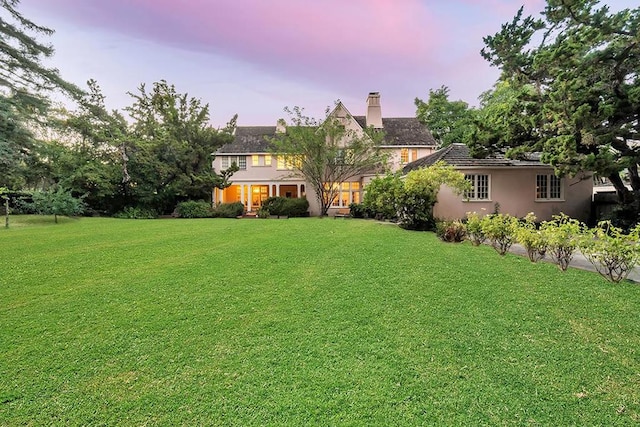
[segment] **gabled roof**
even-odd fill
[[[385,134],[385,139],[382,145],[389,146],[436,146],[437,143],[432,135],[425,125],[419,122],[417,118],[412,117],[402,118],[383,118],[382,119],[383,126],[382,130]],[[366,127],[366,116],[354,116],[354,118],[364,130]]]
[[[276,126],[238,126],[235,131],[234,140],[230,143],[226,144],[219,149],[216,153],[262,153],[269,152],[269,139],[275,137],[276,133]]]
[[[536,155],[532,155],[527,159],[523,160],[506,158],[501,153],[484,158],[475,158],[471,157],[468,146],[458,143],[454,143],[439,150],[429,155],[407,164],[403,169],[403,173],[408,173],[409,171],[430,166],[439,161],[443,161],[451,166],[460,167],[485,167],[489,168],[496,167],[550,167],[541,163]]]

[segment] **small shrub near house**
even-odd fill
[[[472,245],[476,246],[480,245],[486,241],[486,236],[482,230],[483,220],[477,212],[467,212],[466,217],[466,232],[467,238],[471,241]]]
[[[263,203],[261,208],[267,210],[270,215],[294,217],[303,217],[308,216],[309,203],[306,198],[296,198],[274,197],[268,197]]]
[[[465,224],[457,220],[452,221],[440,221],[436,222],[436,234],[442,241],[447,242],[456,243],[461,242],[465,239],[466,233],[466,229]]]
[[[555,215],[551,221],[546,221],[541,224],[541,230],[544,237],[548,243],[548,249],[553,260],[563,272],[566,270],[574,255],[583,237],[584,226],[579,221],[564,214]]]
[[[518,219],[508,214],[492,214],[484,217],[482,221],[482,232],[490,241],[493,248],[501,255],[505,255],[515,241],[516,237],[516,231],[518,227]]]
[[[213,212],[213,217],[226,218],[236,218],[244,214],[244,205],[240,202],[235,202],[231,203],[222,203],[216,206]]]
[[[580,240],[580,249],[585,257],[594,265],[596,271],[608,280],[612,282],[617,283],[627,278],[632,269],[637,265],[640,260],[640,225],[636,225],[628,234],[624,234],[622,229],[613,225],[610,221],[601,221],[597,227],[586,232],[583,239]]]
[[[355,203],[351,203],[349,206],[351,218],[371,218],[375,216],[375,215],[371,213],[369,209],[362,203],[361,204]]]
[[[536,219],[537,219],[533,213],[529,213],[520,223],[516,230],[516,240],[525,248],[529,260],[534,263],[544,258],[548,248],[548,242],[546,236],[536,225]]]
[[[176,209],[178,216],[182,218],[208,218],[213,216],[213,211],[209,203],[205,201],[188,201],[179,203]]]

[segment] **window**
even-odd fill
[[[332,207],[348,207],[352,203],[360,203],[361,197],[360,191],[361,187],[359,182],[344,182],[340,184],[336,183],[333,185],[337,192],[337,196],[332,203]],[[325,184],[325,188],[329,189],[328,188],[328,184]]]
[[[296,168],[300,168],[302,165],[302,161],[301,157],[297,156],[277,155],[277,169],[283,170],[288,169],[290,170]]]
[[[418,150],[416,149],[412,149],[411,152],[411,160],[412,162],[416,160],[417,160],[418,156]]]
[[[558,200],[562,198],[562,180],[558,177],[553,174],[543,174],[536,176],[536,200]]]
[[[400,154],[400,160],[401,164],[404,164],[408,163],[409,155],[409,150],[406,148],[402,148]]]
[[[264,165],[267,166],[271,166],[272,164],[272,158],[270,154],[268,154],[264,156]]]
[[[489,200],[489,175],[483,174],[469,174],[465,175],[465,179],[471,182],[472,186],[470,190],[465,193],[465,198],[472,200]]]
[[[238,167],[238,168],[242,170],[246,169],[246,156],[225,156],[221,157],[221,169],[225,169],[229,168],[234,162]]]
[[[252,166],[255,167],[260,165],[259,160],[260,160],[260,156],[258,155],[252,155]]]

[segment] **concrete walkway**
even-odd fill
[[[591,262],[587,260],[585,256],[577,250],[568,266],[594,272],[598,275],[597,271]],[[640,284],[640,266],[636,266],[631,272],[627,279]],[[527,257],[526,249],[518,244],[513,244],[509,251],[512,253],[526,257]],[[541,261],[544,262],[553,262],[549,254]]]

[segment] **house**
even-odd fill
[[[257,211],[264,200],[271,196],[292,197],[306,197],[310,204],[310,215],[317,215],[321,212],[314,190],[307,184],[302,176],[296,175],[284,157],[273,154],[269,142],[279,132],[286,132],[286,128],[282,121],[274,126],[238,126],[235,131],[234,140],[220,148],[215,154],[213,166],[216,170],[224,170],[234,163],[240,168],[231,178],[232,185],[224,190],[214,189],[213,200],[218,203],[242,202],[247,212]],[[385,138],[381,147],[390,153],[389,168],[395,171],[412,162],[434,152],[437,144],[430,132],[415,117],[387,118],[382,115],[379,93],[373,92],[368,95],[366,102],[366,115],[354,117],[340,101],[330,115],[341,120],[348,129],[358,132],[370,127],[384,131]],[[363,187],[372,179],[373,175],[362,175],[340,184],[340,195],[334,202],[329,215],[348,207],[350,203],[361,203]]]
[[[496,155],[486,158],[473,158],[465,144],[452,144],[429,155],[407,164],[403,168],[403,172],[407,173],[412,170],[430,166],[439,161],[443,161],[463,173],[472,184],[472,188],[466,195],[456,195],[450,188],[443,186],[438,195],[438,201],[434,208],[434,217],[444,219],[458,219],[473,211],[491,213],[498,209],[502,213],[508,213],[517,217],[523,217],[532,211],[540,221],[551,220],[552,216],[562,212],[574,218],[584,221],[589,220],[593,188],[592,173],[583,173],[573,177],[556,177],[553,168],[540,162],[539,158],[534,155],[522,160],[508,159],[501,155]]]

